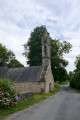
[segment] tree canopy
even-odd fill
[[[80,90],[80,56],[79,54],[76,58],[75,65],[76,69],[74,70],[71,78],[70,85],[72,87]]]
[[[23,54],[24,54],[26,58],[28,58],[27,64],[29,64],[31,66],[37,66],[42,64],[42,52],[41,43],[41,39],[43,35],[46,28],[44,27],[46,26],[42,26],[40,27],[36,27],[33,32],[32,31],[29,39],[28,42],[24,44],[24,50],[25,50]]]
[[[13,68],[24,67],[24,65],[20,63],[17,59],[13,59],[13,61],[12,59],[8,65],[9,68]]]
[[[75,65],[76,68],[75,71],[80,71],[80,56],[79,54],[76,58]]]
[[[64,54],[68,53],[66,54],[68,54],[72,46],[71,44],[65,41],[61,42],[60,40],[53,39],[55,40],[51,39],[51,62],[52,70],[54,77],[55,80],[59,81],[63,81],[68,79],[68,75],[66,69],[64,68],[68,65],[68,61],[64,59]]]
[[[68,64],[68,61],[63,58],[64,54],[68,54],[69,53],[72,46],[69,42],[64,41],[62,42],[59,40],[54,39],[54,40],[50,37],[49,32],[48,34],[50,38],[51,48],[51,62],[52,70],[54,77],[54,79],[59,81],[63,80],[64,81],[64,79],[66,78],[67,80],[67,72],[65,68]],[[30,38],[29,37],[28,42],[24,44],[24,50],[25,50],[23,54],[24,54],[26,58],[28,58],[27,64],[29,64],[29,66],[35,66],[42,65],[42,51],[41,40],[44,34],[44,32],[46,29],[46,27],[44,26],[39,26],[41,27],[36,27],[32,33],[31,31]],[[66,77],[64,78],[64,76],[62,80],[62,76],[61,76],[62,74]]]
[[[16,67],[23,67],[25,65],[22,65],[19,61],[15,59],[15,54],[10,50],[9,50],[4,46],[0,43],[0,67],[7,66],[11,68]]]

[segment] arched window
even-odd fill
[[[45,44],[44,48],[45,56],[47,53],[47,48]]]
[[[46,44],[45,46],[45,51],[46,49]]]
[[[46,39],[45,38],[44,43],[46,43]]]

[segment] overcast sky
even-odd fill
[[[15,53],[17,59],[26,66],[26,60],[24,56],[22,56],[22,52],[24,51],[23,44],[26,43],[30,35],[31,31],[37,26],[46,25],[47,29],[50,34],[50,35],[54,40],[54,38],[59,39],[63,41],[65,40],[70,42],[73,46],[72,50],[73,51],[66,55],[65,54],[65,58],[69,61],[69,64],[67,68],[68,71],[72,71],[75,69],[74,64],[76,57],[80,52],[80,11],[80,0],[0,0],[0,43],[1,43],[11,50]]]

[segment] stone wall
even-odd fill
[[[54,80],[51,68],[51,66],[48,66],[45,77],[46,85],[45,91],[46,93],[50,92],[54,90]]]
[[[20,103],[22,101],[23,101],[32,99],[34,95],[33,94],[32,92],[28,92],[26,93],[22,93],[19,98]]]
[[[47,93],[54,90],[54,80],[53,75],[51,70],[51,66],[48,66],[45,76],[45,81],[40,82],[42,81],[38,82],[24,82],[14,83],[15,87],[17,92],[22,93],[31,92],[35,93],[39,93],[43,92]]]
[[[30,92],[37,93],[41,93],[41,90],[45,89],[45,82],[22,82],[18,83],[14,83],[14,85],[16,89],[17,92],[22,93]]]

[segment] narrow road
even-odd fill
[[[80,120],[80,94],[77,93],[67,87],[67,85],[64,85],[60,87],[61,91],[57,95],[53,96],[52,96],[49,98],[33,106],[32,106],[25,110],[16,114],[15,114],[9,119],[7,120]]]

